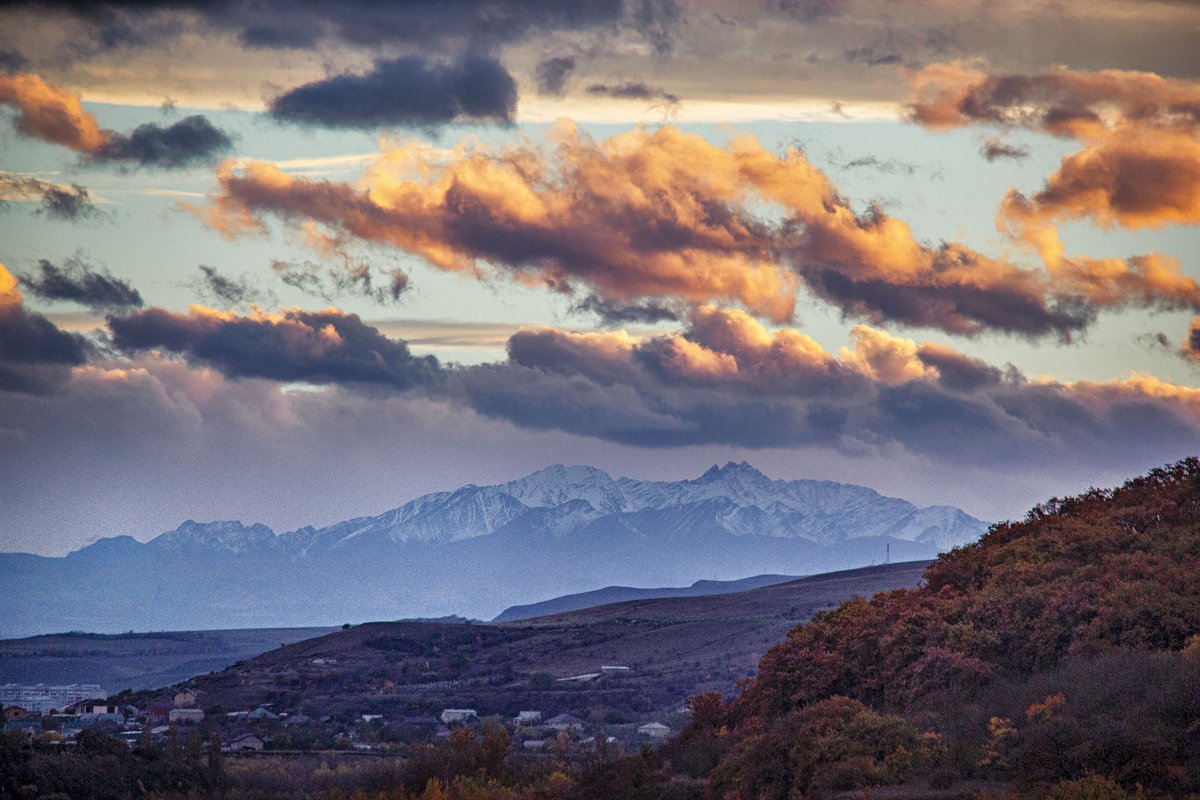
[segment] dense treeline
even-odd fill
[[[1130,481],[1120,488],[1050,501],[1033,509],[1022,522],[997,525],[979,542],[944,555],[928,568],[924,586],[850,601],[796,629],[763,657],[757,677],[737,701],[715,717],[734,743],[719,757],[709,794],[759,798],[790,798],[816,796],[805,752],[810,716],[824,707],[841,714],[843,727],[862,726],[871,709],[895,714],[928,734],[937,746],[913,748],[914,731],[895,727],[873,754],[830,749],[820,756],[828,762],[860,764],[841,778],[829,778],[828,788],[907,781],[911,773],[887,768],[888,757],[934,775],[936,783],[967,777],[1012,780],[1026,796],[1050,796],[1063,781],[1113,781],[1126,790],[1170,798],[1200,792],[1200,548],[1200,460],[1192,458]]]
[[[562,742],[536,757],[518,751],[502,729],[460,730],[447,743],[414,747],[403,761],[335,767],[202,758],[198,743],[145,752],[84,735],[71,753],[7,735],[0,746],[0,795],[32,799],[68,796],[82,800],[220,795],[230,800],[309,798],[324,800],[802,800],[835,796],[872,797],[873,787],[892,787],[886,798],[980,798],[984,800],[1149,800],[1200,797],[1200,459],[1189,459],[1107,491],[1097,490],[1037,506],[1020,522],[997,525],[977,544],[948,553],[928,568],[924,586],[853,600],[794,629],[763,657],[757,677],[732,702],[713,692],[691,698],[692,723],[661,749],[629,754],[581,747]]]

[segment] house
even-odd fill
[[[282,723],[283,725],[289,727],[297,725],[307,724],[311,721],[309,717],[303,714],[297,714],[297,715],[286,717]]]
[[[472,709],[452,709],[448,708],[443,710],[440,716],[442,723],[449,725],[454,723],[467,724],[473,721],[478,721],[478,716],[476,710]]]
[[[174,706],[172,700],[168,698],[156,698],[147,706],[146,713],[147,720],[151,722],[165,722],[169,719],[169,715]]]
[[[41,720],[33,718],[29,718],[21,720],[9,721],[5,722],[4,731],[14,731],[23,733],[31,739],[40,735],[43,731]]]
[[[542,712],[537,710],[521,710],[513,721],[514,725],[523,726],[530,726],[539,724],[542,720]]]
[[[605,665],[600,668],[602,676],[611,677],[620,676],[630,674],[632,671],[631,667],[622,665]]]
[[[109,705],[106,701],[97,699],[90,699],[75,704],[67,708],[66,711],[75,715],[86,716],[102,714],[116,713],[117,709],[115,706]]]
[[[259,737],[251,733],[245,733],[229,741],[224,749],[231,751],[262,751],[264,747],[264,741]]]
[[[548,720],[544,723],[546,727],[558,730],[575,730],[582,729],[584,725],[584,721],[577,717],[568,713],[564,713],[556,716]]]
[[[30,713],[25,709],[19,706],[8,706],[4,708],[4,718],[5,722],[13,722],[22,721],[30,718]]]
[[[185,689],[176,693],[173,698],[173,705],[177,708],[192,708],[196,707],[198,698],[194,691]]]
[[[435,730],[435,739],[447,739],[451,737],[451,730],[445,725],[438,725]]]
[[[260,706],[260,707],[246,714],[246,719],[259,720],[277,720],[278,716],[267,708]]]
[[[201,709],[193,708],[173,708],[168,713],[168,719],[171,723],[194,724],[202,721],[204,717],[204,713]]]
[[[368,723],[378,720],[383,720],[383,714],[362,714],[361,717],[362,721]]]
[[[671,729],[667,726],[657,722],[652,722],[643,725],[638,728],[638,734],[657,739],[665,738],[671,734]]]
[[[436,728],[439,724],[439,720],[434,717],[426,715],[420,715],[416,716],[407,716],[403,718],[403,724],[407,726],[416,727],[427,727]]]

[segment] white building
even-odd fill
[[[32,711],[46,711],[52,709],[62,710],[81,701],[108,696],[106,690],[98,684],[45,685],[47,684],[27,685],[11,683],[0,685],[0,705],[8,706],[13,705]]]
[[[168,720],[173,723],[181,723],[188,724],[197,723],[203,720],[204,716],[203,710],[195,708],[173,708],[169,713]]]
[[[520,726],[530,726],[539,724],[542,720],[542,712],[537,710],[522,710],[513,720],[514,724]]]
[[[473,709],[451,709],[447,708],[441,713],[440,718],[443,723],[448,725],[454,723],[465,723],[477,719],[477,712]]]
[[[665,738],[671,734],[671,729],[666,725],[656,722],[652,722],[643,725],[638,728],[638,734],[654,738]]]

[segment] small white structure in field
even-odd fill
[[[670,735],[671,729],[667,726],[658,722],[652,722],[643,725],[638,728],[638,734],[654,738],[664,738]]]
[[[203,710],[195,708],[174,708],[169,713],[168,718],[170,722],[175,723],[192,724],[201,722],[204,718],[204,714]]]
[[[539,724],[542,720],[542,712],[537,710],[522,710],[513,720],[514,724],[520,726],[530,726]]]
[[[473,709],[452,709],[448,708],[443,710],[440,718],[443,723],[447,725],[454,723],[465,723],[477,718],[477,712]]]

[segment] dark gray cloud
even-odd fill
[[[430,126],[459,121],[510,122],[516,107],[517,89],[515,81],[499,61],[490,56],[467,53],[454,62],[446,63],[415,56],[377,61],[371,71],[363,74],[343,74],[297,87],[275,98],[270,105],[270,113],[279,120],[337,128],[370,128],[384,126]]]
[[[1029,157],[1029,152],[1027,148],[1007,144],[998,138],[994,137],[986,140],[981,149],[981,154],[990,162],[1000,159],[1024,159]]]
[[[849,5],[849,0],[779,0],[779,9],[788,15],[809,22],[816,21],[843,14]]]
[[[9,73],[15,73],[23,70],[28,65],[28,59],[18,52],[10,50],[0,50],[0,74]]]
[[[541,95],[559,96],[563,94],[568,80],[576,67],[576,60],[572,57],[559,56],[544,59],[535,66],[534,77],[537,83],[538,91]]]
[[[325,384],[371,385],[404,390],[436,379],[440,369],[436,358],[414,356],[404,342],[390,339],[355,316],[334,310],[311,312],[295,309],[269,314],[261,312],[248,316],[198,310],[186,315],[155,308],[124,315],[111,315],[107,318],[114,346],[127,353],[154,349],[184,356],[189,362],[214,367],[230,377],[257,378]]]
[[[627,323],[655,324],[659,322],[679,320],[679,314],[665,304],[650,302],[626,304],[609,301],[592,294],[571,305],[570,312],[582,314],[593,314],[599,317],[602,322],[609,325]]]
[[[87,189],[76,184],[67,187],[49,186],[43,191],[40,212],[51,218],[69,221],[77,221],[103,215],[92,201]]]
[[[777,331],[772,335],[718,311],[710,321],[694,321],[684,332],[635,342],[615,334],[574,334],[546,329],[521,331],[509,341],[509,362],[452,373],[447,385],[476,411],[532,429],[552,429],[646,447],[675,447],[718,443],[756,448],[819,445],[862,455],[896,448],[947,463],[1041,467],[1083,457],[1110,465],[1200,446],[1195,391],[1154,382],[1073,383],[1029,382],[1013,368],[1002,369],[941,346],[875,336],[908,353],[901,372],[875,374],[881,353],[862,346],[840,362],[814,348],[795,332]]]
[[[48,302],[73,302],[96,311],[143,306],[143,300],[139,292],[127,281],[114,277],[105,270],[96,270],[77,256],[65,260],[61,266],[46,260],[39,260],[37,273],[33,275],[23,275],[19,277],[20,286],[35,297]]]
[[[398,268],[387,270],[376,270],[367,262],[355,262],[345,257],[340,263],[319,265],[311,261],[293,262],[277,260],[271,262],[271,268],[284,284],[330,302],[340,297],[353,296],[364,297],[382,305],[399,302],[410,289],[410,280],[406,272]]]
[[[658,87],[653,87],[639,81],[628,81],[615,84],[608,84],[598,83],[589,85],[586,90],[588,94],[595,96],[604,96],[619,99],[641,100],[651,102],[662,102],[669,106],[678,105],[680,101],[679,97]]]
[[[979,287],[968,284],[934,285],[904,284],[876,278],[857,278],[835,269],[823,269],[817,264],[801,266],[808,288],[814,295],[840,308],[846,315],[880,324],[889,322],[918,327],[936,327],[954,334],[975,335],[985,329],[1032,338],[1054,336],[1065,343],[1086,330],[1096,317],[1095,309],[1084,303],[1049,301],[1019,284]]]
[[[382,4],[371,0],[260,0],[251,4],[204,0],[109,0],[103,3],[86,0],[6,0],[5,6],[53,9],[72,14],[89,27],[94,47],[108,48],[137,45],[177,32],[189,22],[184,14],[196,14],[209,26],[234,33],[243,43],[251,47],[309,49],[325,41],[370,46],[398,43],[424,44],[466,39],[483,42],[513,41],[535,31],[588,29],[620,23],[624,4],[619,0],[406,0]],[[165,25],[152,12],[180,14]],[[657,18],[652,11],[645,24],[652,25]]]
[[[164,168],[180,168],[208,164],[232,148],[233,143],[229,134],[214,125],[203,115],[192,115],[167,126],[147,122],[138,126],[129,134],[111,133],[103,144],[89,154],[90,158],[99,161],[132,162],[138,166]]]
[[[845,60],[852,63],[860,63],[872,66],[889,66],[902,64],[905,60],[901,54],[892,50],[879,50],[874,45],[854,48],[845,48],[844,53]]]
[[[0,265],[0,390],[36,394],[48,394],[63,385],[69,379],[71,367],[85,363],[92,348],[84,337],[61,330],[43,315],[27,310],[17,286],[17,279]]]
[[[989,466],[1020,464],[1042,467],[1081,458],[1114,465],[1200,445],[1200,398],[1196,391],[1140,377],[1106,383],[1029,381],[1015,369],[996,367],[941,345],[894,338],[883,332],[858,327],[853,348],[836,357],[795,329],[768,330],[744,312],[698,309],[680,331],[640,340],[619,332],[576,333],[548,328],[523,329],[509,339],[507,361],[468,367],[442,367],[434,358],[413,356],[405,342],[388,338],[355,316],[336,311],[237,314],[194,309],[188,316],[155,309],[108,317],[114,346],[127,352],[154,350],[181,355],[190,363],[214,368],[230,378],[261,378],[384,390],[380,397],[413,390],[423,400],[460,404],[480,414],[533,430],[558,431],[642,447],[728,445],[755,448],[822,446],[853,455],[901,451],[943,462]]]
[[[1183,342],[1181,348],[1181,354],[1187,359],[1200,362],[1200,316],[1191,323],[1188,333]]]
[[[199,265],[200,276],[190,284],[200,297],[208,302],[213,302],[225,308],[232,308],[266,302],[273,299],[268,292],[263,291],[252,277],[246,274],[235,277],[227,276],[211,265]]]

